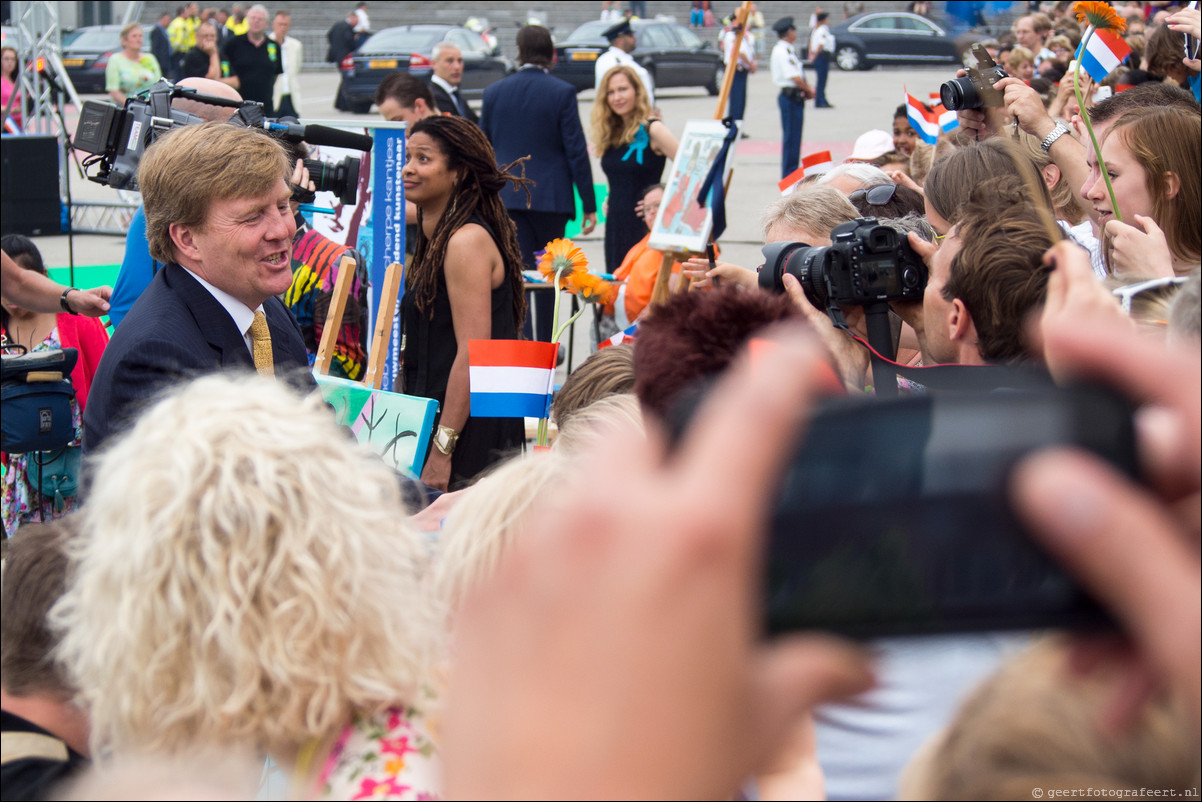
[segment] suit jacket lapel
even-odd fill
[[[165,278],[168,286],[180,296],[193,317],[198,329],[218,355],[220,365],[225,366],[249,366],[253,368],[254,363],[241,332],[237,328],[226,310],[212,295],[183,268],[171,263],[163,269],[168,272]]]

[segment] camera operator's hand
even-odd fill
[[[666,436],[649,420],[647,435],[617,431],[586,456],[558,503],[545,505],[495,573],[460,609],[445,719],[443,755],[448,798],[730,798],[742,781],[778,754],[795,720],[817,703],[866,690],[872,680],[859,652],[829,637],[810,635],[761,640],[761,562],[770,497],[796,441],[810,403],[821,389],[818,349],[807,334],[794,331],[753,360],[741,358],[704,402],[674,453],[668,454]]]
[[[1012,497],[1034,535],[1114,613],[1137,648],[1142,665],[1125,665],[1127,692],[1143,680],[1145,666],[1189,703],[1196,727],[1202,716],[1202,623],[1198,601],[1202,588],[1202,567],[1199,560],[1199,489],[1202,484],[1202,372],[1197,350],[1186,348],[1177,351],[1102,322],[1065,319],[1043,328],[1044,349],[1081,376],[1111,381],[1135,400],[1150,404],[1139,413],[1141,460],[1150,490],[1138,486],[1093,456],[1065,449],[1039,453],[1021,462],[1012,478]],[[1130,710],[1131,698],[1114,700]]]
[[[682,275],[691,281],[693,289],[709,289],[715,286],[715,281],[740,286],[746,289],[758,289],[758,276],[754,271],[731,263],[715,262],[714,268],[710,270],[708,258],[702,257],[693,257],[683,263]]]
[[[782,280],[786,293],[810,324],[834,360],[836,369],[846,389],[853,392],[863,392],[867,379],[870,356],[868,350],[845,332],[836,328],[827,313],[813,305],[807,297],[797,278],[789,273],[785,273]],[[862,306],[844,310],[844,315],[850,329],[863,339],[867,340],[866,321]]]
[[[1151,218],[1136,214],[1134,218],[1135,225],[1113,220],[1106,223],[1105,234],[1110,238],[1111,246],[1110,267],[1113,272],[1127,276],[1153,278],[1174,276],[1172,255],[1163,231]]]
[[[925,330],[923,315],[923,305],[921,301],[900,301],[890,301],[890,306],[899,317],[914,330],[920,345],[923,341]],[[916,254],[922,258],[929,274],[933,258],[939,246],[924,239],[914,231],[907,234],[908,241]]]
[[[1090,321],[1125,332],[1129,337],[1137,334],[1133,320],[1123,313],[1118,300],[1094,274],[1087,252],[1074,242],[1064,240],[1057,243],[1044,254],[1042,263],[1053,269],[1048,278],[1045,303],[1039,319],[1040,331],[1051,330],[1075,321]],[[1050,373],[1059,383],[1072,379],[1072,365],[1061,364],[1054,351],[1042,355]]]
[[[1006,113],[1015,118],[1021,129],[1041,141],[1055,128],[1055,122],[1048,113],[1041,98],[1037,92],[1018,78],[1008,77],[997,82],[995,88],[1003,91]]]
[[[301,202],[312,202],[316,188],[302,159],[298,159],[290,179],[293,190],[293,195],[290,204],[293,213],[296,213]],[[302,195],[308,194],[298,199],[298,190],[303,190]]]
[[[961,109],[957,111],[957,118],[960,126],[966,130],[971,131],[976,141],[982,141],[998,134],[1004,124],[1000,108],[982,108],[980,109]],[[956,78],[962,78],[968,75],[967,70],[961,69],[956,72]]]

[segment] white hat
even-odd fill
[[[873,129],[863,134],[856,139],[853,151],[847,160],[856,161],[871,161],[888,152],[894,148],[892,136],[888,133],[879,129]]]

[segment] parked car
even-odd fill
[[[385,76],[398,70],[404,70],[423,78],[432,74],[432,51],[437,42],[448,41],[460,49],[464,60],[464,70],[460,90],[466,100],[481,98],[485,88],[504,77],[515,69],[515,65],[505,57],[492,55],[490,46],[479,34],[459,26],[437,25],[410,25],[384,29],[372,35],[356,51],[344,58],[340,65],[342,75],[335,104],[336,108],[357,113],[367,113],[373,104],[377,88]]]
[[[963,62],[963,54],[981,37],[965,29],[957,30],[956,23],[949,19],[934,19],[906,12],[884,11],[860,14],[830,28],[836,42],[834,59],[840,68],[847,71],[867,69],[876,64],[958,64]]]
[[[105,72],[110,55],[121,52],[120,32],[123,25],[102,25],[79,28],[72,40],[62,47],[62,63],[78,94],[97,94],[105,92]],[[154,25],[145,25],[142,52],[150,53],[150,32]]]
[[[717,95],[724,71],[721,55],[712,43],[704,41],[686,26],[663,20],[645,19],[632,21],[638,44],[631,56],[650,73],[657,89],[671,87],[703,87],[712,95]],[[556,49],[556,61],[551,74],[572,84],[578,92],[595,87],[595,61],[610,47],[602,33],[614,23],[606,21],[592,21],[579,26]]]

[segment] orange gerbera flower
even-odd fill
[[[1119,33],[1125,31],[1127,23],[1125,18],[1116,12],[1108,3],[1095,0],[1080,0],[1073,5],[1073,12],[1080,23],[1090,25],[1096,30],[1107,30]]]
[[[554,282],[556,274],[562,270],[564,279],[586,270],[588,261],[582,250],[569,239],[555,239],[547,245],[538,262],[538,268],[545,281]]]
[[[598,276],[587,272],[572,274],[568,287],[569,291],[586,301],[603,304],[611,303],[616,297],[617,293],[614,285]]]

